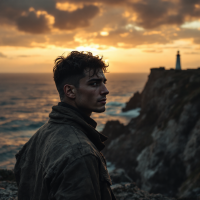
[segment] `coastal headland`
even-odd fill
[[[164,195],[173,197],[193,199],[200,196],[200,105],[200,68],[187,70],[166,70],[164,67],[152,69],[142,93],[136,92],[126,105],[124,111],[140,107],[141,111],[139,116],[131,120],[129,124],[125,126],[118,121],[108,121],[105,126],[102,132],[110,138],[105,142],[106,146],[103,152],[107,160],[113,163],[118,168],[123,168],[126,172],[141,189],[153,193],[160,193]]]

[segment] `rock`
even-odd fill
[[[172,198],[166,197],[160,194],[149,194],[148,192],[141,190],[137,187],[135,183],[129,183],[125,184],[118,184],[111,187],[115,196],[117,200],[151,200],[175,200],[175,198]]]
[[[109,173],[113,184],[122,183],[128,183],[133,181],[126,173],[124,169],[117,169],[113,170],[113,171]]]
[[[115,195],[117,200],[125,200],[123,199],[130,200],[176,200],[173,198],[164,197],[163,195],[159,194],[149,194],[148,192],[141,190],[137,187],[135,183],[131,182],[133,183],[120,184],[116,184],[110,187]],[[1,181],[0,184],[0,199],[3,200],[17,200],[17,186],[15,182],[5,181]],[[124,173],[124,171],[120,169],[118,169],[118,173]]]
[[[15,181],[15,176],[13,170],[1,169],[0,170],[0,182],[2,180],[6,181],[5,180],[11,181]]]
[[[130,101],[126,103],[125,108],[122,109],[123,112],[131,110],[136,108],[141,107],[141,99],[142,95],[137,91],[138,92],[134,93],[133,97],[129,100]]]
[[[187,199],[191,198],[196,199],[194,198],[199,197],[200,200],[200,163],[199,161],[198,166],[190,175],[186,180],[186,181],[182,183],[181,187],[179,188],[179,192],[178,196],[183,199]]]
[[[15,200],[19,199],[17,197],[17,192],[18,190],[16,182],[10,181],[0,181],[0,199],[3,200]]]
[[[166,196],[175,196],[183,198],[192,198],[199,195],[199,176],[200,160],[199,161],[200,150],[200,70],[182,70],[177,72],[176,70],[152,69],[147,82],[141,94],[141,110],[140,115],[136,118],[131,120],[129,124],[125,126],[118,122],[118,127],[112,122],[107,123],[102,133],[111,137],[112,139],[105,142],[106,146],[103,152],[107,160],[114,164],[118,168],[123,168],[131,179],[137,183],[138,187],[151,193],[160,193]]]

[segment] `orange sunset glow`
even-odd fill
[[[163,66],[167,69],[175,67],[176,55],[177,51],[180,50],[182,69],[200,67],[200,0],[95,0],[36,0],[32,1],[22,0],[18,1],[8,0],[0,0],[0,73],[24,73],[52,72],[55,57],[63,54],[67,55],[71,50],[85,51],[89,51],[99,55],[103,55],[105,60],[110,64],[109,71],[114,73],[143,72],[149,72],[149,68]]]

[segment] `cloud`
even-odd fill
[[[26,34],[19,32],[14,29],[2,28],[1,26],[0,31],[0,46],[11,46],[28,47],[33,47],[37,45],[37,47],[41,47],[45,45],[46,47],[47,37],[46,39],[45,35],[35,35],[34,37],[30,34]]]
[[[0,58],[6,58],[8,57],[4,54],[0,52]]]
[[[0,1],[0,24],[14,25],[21,31],[34,34],[40,34],[50,32],[51,27],[49,25],[49,21],[47,15],[51,16],[54,20],[53,27],[57,28],[61,30],[72,30],[78,28],[86,27],[90,25],[90,21],[99,13],[99,7],[94,5],[85,5],[81,8],[76,9],[72,12],[60,10],[56,8],[56,2],[52,0],[46,1],[41,1],[37,0],[33,1],[25,1],[23,0],[19,2],[9,0],[5,1]],[[44,14],[37,14],[42,11]]]
[[[200,52],[186,52],[183,54],[195,55],[200,54]]]
[[[37,47],[41,48],[45,48],[49,45],[62,47],[67,48],[75,48],[75,47],[80,45],[80,43],[74,40],[74,33],[58,32],[46,34],[39,34],[33,36],[32,34],[27,34],[20,32],[18,32],[14,29],[2,28],[1,26],[0,31],[0,46],[20,47],[25,47],[32,48]]]
[[[51,45],[53,45],[66,48],[74,48],[80,45],[80,42],[79,41],[75,41],[75,37],[76,33],[72,32],[72,33],[59,32],[59,33],[52,34],[48,36],[47,35],[48,41],[48,43]]]
[[[164,1],[160,0],[143,0],[133,3],[131,3],[131,7],[136,14],[137,16],[136,23],[141,26],[147,29],[151,29],[164,25],[179,25],[183,24],[186,20],[190,20],[196,18],[198,19],[200,15],[200,11],[197,5],[199,5],[200,1],[198,0],[194,0],[190,1],[186,0],[177,1],[167,0]]]
[[[138,25],[143,27],[147,29],[150,29],[158,27],[162,25],[169,24],[179,24],[183,23],[183,19],[182,15],[178,14],[169,14],[168,15],[169,11],[173,11],[174,3],[170,2],[171,1],[152,0],[150,1],[145,0],[134,3],[132,3],[131,6],[134,12],[136,12],[137,16],[136,22]]]
[[[0,22],[2,26],[0,28],[0,46],[45,47],[51,45],[69,48],[75,48],[78,46],[83,46],[98,45],[100,50],[112,46],[118,48],[133,48],[139,45],[160,44],[172,44],[174,41],[182,39],[193,39],[192,42],[196,44],[200,44],[199,30],[195,29],[184,29],[179,27],[187,21],[194,21],[200,18],[200,0],[123,0],[58,0],[21,0],[19,1],[8,0],[4,1],[0,1]],[[70,3],[74,9],[62,9],[58,5],[58,1],[60,4]],[[152,49],[144,51],[154,51],[154,47]]]
[[[181,29],[181,30],[177,32],[177,36],[174,36],[173,38],[173,36],[170,38],[174,40],[178,38],[186,39],[190,39],[194,42],[192,43],[199,44],[200,44],[200,36],[199,38],[200,34],[200,30],[194,29],[183,29],[185,28]]]
[[[37,57],[41,55],[18,55],[17,57],[27,58],[32,57]]]
[[[122,29],[118,29],[109,32],[109,35],[105,36],[103,36],[99,34],[98,35],[93,37],[93,39],[90,38],[91,42],[102,45],[104,45],[122,48],[133,48],[139,45],[158,44],[165,44],[169,42],[169,40],[165,37],[161,35],[144,35],[142,31],[138,31],[133,29],[131,30]]]
[[[150,53],[162,53],[164,51],[160,50],[156,50],[153,49],[149,50],[143,50],[143,52]]]
[[[37,16],[35,12],[34,11],[30,11],[27,16],[21,16],[17,19],[16,24],[19,30],[22,31],[29,33],[37,34],[46,33],[50,31],[49,25],[48,24],[48,20],[45,16],[44,14]]]
[[[82,8],[78,8],[78,9],[72,12],[59,10],[55,10],[53,13],[55,18],[54,28],[55,27],[61,30],[72,30],[78,28],[86,27],[90,25],[90,23],[91,19],[95,17],[99,12],[99,8],[97,6],[91,5],[87,5]]]
[[[129,0],[122,0],[124,1],[120,0],[57,0],[57,2],[65,2],[80,3],[91,3],[89,4],[94,3],[98,3],[110,5],[119,5],[129,2]]]

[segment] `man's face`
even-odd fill
[[[93,75],[93,71],[92,69],[89,73],[89,70],[85,70],[85,77],[80,79],[78,88],[76,88],[76,96],[75,101],[76,107],[87,115],[90,116],[92,112],[105,112],[106,96],[109,92],[106,87],[105,85],[106,83],[106,79],[104,74],[102,70],[100,69],[99,69],[96,74],[91,77],[92,73]]]

